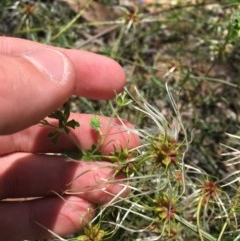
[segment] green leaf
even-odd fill
[[[117,95],[116,100],[117,105],[120,107],[124,107],[130,104],[131,102],[132,104],[132,100],[130,100],[126,95],[128,94],[125,92],[123,93],[119,93],[121,94]]]
[[[48,137],[52,138],[51,139],[51,142],[55,145],[58,141],[60,137],[60,132],[58,130],[54,130],[54,131],[49,132]]]
[[[90,121],[90,126],[96,131],[100,131],[100,122],[99,118],[95,116],[96,117],[92,117]]]
[[[59,110],[57,110],[53,112],[47,117],[60,120],[64,119],[63,118],[63,113]]]
[[[56,130],[49,132],[47,136],[51,138],[57,135],[58,131]]]
[[[66,123],[66,126],[70,127],[74,129],[77,127],[81,126],[80,125],[78,122],[73,119],[71,120]]]
[[[59,139],[60,136],[63,131],[68,134],[70,133],[70,129],[68,128],[72,128],[75,129],[75,128],[80,126],[80,124],[76,121],[72,119],[73,120],[68,121],[68,119],[70,115],[70,103],[68,102],[66,102],[63,106],[62,108],[58,109],[51,113],[48,117],[51,118],[58,120],[58,125],[57,125],[55,130],[50,132],[47,136],[51,138],[52,143],[56,144]],[[51,126],[53,127],[47,120],[43,120],[39,122],[44,125]]]
[[[67,121],[70,115],[70,104],[71,103],[67,102],[63,105],[64,110],[64,114],[63,112],[65,123]]]

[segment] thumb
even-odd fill
[[[67,100],[69,96],[73,93],[75,86],[76,76],[74,68],[70,60],[61,52],[48,48],[44,48],[31,51],[19,56],[0,55],[0,122],[0,134],[9,134],[25,128],[38,122]]]

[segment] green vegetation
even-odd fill
[[[107,156],[102,154],[96,145],[81,156],[86,160],[109,159],[116,167],[116,175],[122,171],[126,176],[123,191],[128,187],[131,191],[128,197],[124,198],[117,196],[108,204],[97,208],[97,216],[81,233],[58,240],[100,241],[107,240],[139,240],[178,240],[235,241],[240,240],[240,224],[239,152],[240,68],[240,2],[236,0],[216,1],[205,0],[153,1],[146,1],[154,4],[140,3],[145,1],[96,1],[76,1],[81,5],[79,9],[69,7],[67,3],[58,0],[48,1],[5,1],[0,2],[1,14],[0,29],[1,35],[16,36],[68,48],[79,48],[107,55],[119,61],[126,71],[128,82],[124,93],[118,95],[114,101],[93,101],[73,96],[69,103],[73,111],[100,114],[126,119],[134,123],[142,140],[141,146],[132,150],[125,149],[117,150]],[[69,109],[66,105],[61,111],[57,110],[51,117],[59,120],[59,126],[50,135],[54,143],[62,131],[69,132],[69,128],[77,128],[77,123],[68,119]],[[101,135],[101,125],[97,117],[93,117],[90,124],[94,131]]]

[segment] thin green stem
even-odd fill
[[[85,10],[83,10],[79,12],[70,22],[61,29],[60,30],[57,34],[52,37],[51,40],[52,41],[56,39],[69,29],[83,14]]]
[[[191,223],[189,222],[185,219],[181,217],[176,214],[174,214],[174,218],[179,222],[191,230],[197,233],[201,233],[202,237],[203,237],[209,241],[217,241],[217,239],[208,233],[203,230],[202,230],[198,227],[197,227]]]
[[[200,223],[200,215],[201,209],[203,202],[204,198],[204,194],[203,196],[201,196],[198,204],[197,211],[197,231],[199,235],[201,241],[204,241],[200,227],[201,226]]]
[[[219,235],[217,239],[217,241],[221,241],[223,235],[228,223],[226,220]]]

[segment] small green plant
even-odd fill
[[[117,168],[109,182],[114,182],[114,176],[122,172],[126,177],[122,180],[123,190],[130,189],[129,195],[123,198],[118,194],[108,203],[97,208],[97,215],[74,240],[91,241],[115,240],[126,235],[132,240],[181,240],[198,239],[202,241],[216,241],[225,240],[226,235],[237,236],[239,214],[238,213],[237,203],[239,199],[239,192],[234,192],[234,188],[231,183],[227,186],[232,189],[232,196],[223,190],[224,180],[215,180],[203,170],[193,165],[185,164],[184,159],[185,154],[189,147],[188,138],[175,104],[174,100],[168,87],[167,87],[170,99],[176,114],[178,122],[170,122],[154,107],[149,104],[137,89],[134,97],[126,89],[122,96],[117,96],[115,102],[111,103],[113,114],[121,121],[120,117],[116,114],[119,108],[127,107],[123,102],[130,104],[132,109],[142,112],[155,123],[156,127],[154,132],[141,129],[133,130],[126,127],[126,131],[131,131],[139,134],[142,139],[142,143],[139,147],[132,149],[125,148],[115,149],[113,153],[107,154],[101,153],[98,144],[88,151],[84,152],[83,160],[107,160]],[[65,118],[69,110],[67,105],[64,110],[55,112],[52,116],[61,121],[55,131],[63,130],[68,133],[69,123],[77,124],[73,120],[69,121]],[[98,117],[92,116],[89,126],[100,135],[99,142],[102,143],[101,123]],[[147,235],[146,239],[141,238],[142,233]],[[179,138],[181,133],[183,137]]]
[[[104,231],[100,229],[99,225],[92,226],[91,224],[89,225],[88,225],[84,228],[83,233],[85,234],[78,236],[80,237],[77,237],[76,241],[102,241],[105,235],[105,233]]]
[[[50,137],[53,144],[56,144],[58,141],[60,137],[62,132],[65,132],[66,134],[70,134],[70,130],[71,128],[74,129],[80,126],[80,124],[76,121],[73,119],[69,120],[70,114],[70,103],[68,102],[66,102],[61,109],[59,109],[50,114],[48,117],[54,119],[58,121],[57,125],[50,124],[48,120],[45,119],[40,122],[42,124],[45,126],[49,126],[54,128],[48,135],[48,137]]]
[[[52,129],[49,133],[48,136],[53,144],[54,145],[56,145],[60,138],[62,134],[63,133],[68,134],[71,139],[75,145],[77,150],[78,151],[69,151],[65,150],[63,154],[67,155],[72,158],[74,159],[78,159],[82,158],[83,154],[83,153],[77,142],[71,133],[71,129],[74,129],[80,126],[78,122],[73,119],[69,120],[71,106],[70,108],[70,103],[68,100],[63,106],[52,113],[48,116],[49,119],[45,119],[39,122],[44,126],[48,126]],[[52,124],[49,120],[50,119],[56,121],[56,124]]]

